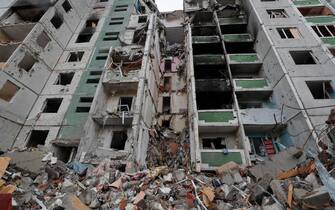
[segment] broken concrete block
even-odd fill
[[[307,195],[308,191],[301,188],[294,188],[293,195],[295,201],[299,201],[301,200]]]
[[[228,185],[232,185],[234,184],[234,180],[233,176],[229,173],[226,173],[226,174],[222,176],[221,181],[221,182],[226,184]]]
[[[81,202],[79,198],[76,196],[72,194],[66,194],[63,199],[63,207],[67,210],[90,210],[90,208]]]
[[[279,201],[282,205],[286,204],[287,198],[287,194],[283,187],[282,186],[282,182],[279,180],[272,180],[270,184],[270,186],[274,194]]]
[[[262,200],[264,193],[265,190],[266,192],[269,187],[272,179],[272,178],[270,174],[265,174],[263,178],[258,181],[251,189],[251,195],[250,199],[253,201],[255,201],[259,204],[263,203],[262,202]]]
[[[243,182],[243,179],[240,174],[239,171],[234,171],[233,174],[234,183],[238,184]]]
[[[303,201],[305,204],[317,207],[317,208],[321,209],[325,206],[329,206],[326,204],[329,204],[330,200],[330,197],[328,192],[325,186],[323,186],[319,188],[314,190],[311,195],[305,197]]]
[[[262,210],[284,210],[283,206],[279,205],[278,203],[273,203],[275,204],[264,206],[263,205]]]
[[[306,181],[312,184],[313,186],[313,188],[319,188],[320,186],[319,184],[316,176],[315,173],[311,173],[305,178],[305,182]]]
[[[222,175],[229,172],[235,170],[237,170],[241,167],[238,164],[232,161],[230,162],[229,162],[221,166],[216,169],[216,173],[219,175]]]

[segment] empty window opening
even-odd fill
[[[105,37],[102,39],[105,41],[113,41],[118,40],[119,32],[107,32],[106,34],[105,32]]]
[[[109,56],[96,56],[96,60],[107,60],[107,57]]]
[[[95,78],[93,79],[87,79],[86,83],[89,84],[98,84],[100,80],[100,78]]]
[[[231,109],[232,107],[233,102],[232,93],[229,91],[225,92],[219,91],[215,92],[211,91],[204,91],[202,92],[196,92],[196,98],[198,109],[199,110],[219,109]]]
[[[18,42],[17,44],[5,45],[1,45],[0,43],[0,69],[2,68],[1,66],[7,62],[7,61],[17,48],[20,44]]]
[[[125,145],[128,137],[126,131],[114,131],[112,135],[112,139],[111,143],[110,148],[118,150],[123,150],[125,149]]]
[[[70,72],[68,73],[59,73],[59,74],[55,83],[55,85],[63,85],[63,86],[71,84],[72,80],[74,76],[74,72]]]
[[[296,65],[309,65],[316,64],[316,59],[313,54],[312,51],[290,51],[290,54],[294,61]]]
[[[80,97],[80,102],[83,103],[92,103],[93,101],[93,97]]]
[[[147,16],[139,16],[138,19],[138,23],[146,23],[147,21]]]
[[[18,23],[27,22],[38,22],[45,13],[49,8],[51,6],[50,1],[43,1],[38,3],[31,1],[24,1],[20,0],[22,1],[15,1],[15,3],[10,7],[13,12],[9,18],[7,19],[11,19],[15,18],[15,21],[18,21]],[[42,3],[43,2],[43,4],[39,4]]]
[[[335,48],[329,48],[329,50],[334,57],[335,57]]]
[[[208,54],[223,54],[223,48],[221,44],[215,43],[207,43],[205,44],[193,44],[192,46],[193,50],[193,54],[195,55]]]
[[[52,25],[57,29],[60,28],[63,23],[63,19],[57,12],[51,20]]]
[[[5,101],[10,102],[12,99],[16,94],[19,90],[20,88],[10,81],[7,80],[4,84],[0,90],[0,98]]]
[[[93,33],[89,32],[87,33],[80,33],[77,38],[76,43],[85,43],[90,41],[93,35]]]
[[[29,148],[37,148],[39,144],[40,145],[45,145],[46,140],[48,136],[49,132],[48,130],[32,130],[30,136],[29,140],[26,146]]]
[[[333,15],[332,11],[327,7],[325,6],[315,6],[311,7],[306,7],[298,8],[298,9],[303,16],[324,16]]]
[[[126,4],[122,5],[117,5],[116,8],[127,8],[129,6]]]
[[[99,2],[108,2],[110,0],[99,0]]]
[[[312,26],[313,29],[316,34],[320,37],[335,37],[335,29],[334,25],[319,25],[315,26]]]
[[[43,31],[37,38],[36,41],[39,46],[44,49],[48,44],[51,40],[47,34]]]
[[[162,127],[166,128],[170,128],[170,120],[162,120]]]
[[[166,113],[170,113],[171,109],[171,97],[167,96],[169,97],[163,97],[163,112]]]
[[[172,68],[172,60],[170,59],[165,59],[165,63],[164,66],[165,72],[171,72]]]
[[[68,57],[68,62],[79,62],[81,61],[84,54],[84,53],[83,51],[80,51],[76,52],[70,52],[69,59]]]
[[[96,28],[99,22],[99,18],[95,17],[93,17],[89,19],[86,21],[86,28]]]
[[[109,52],[109,48],[105,48],[103,49],[99,49],[98,53],[101,54],[108,54]]]
[[[194,68],[195,78],[198,79],[213,79],[228,78],[227,67],[224,65],[195,65]]]
[[[18,65],[19,68],[23,69],[27,72],[29,72],[37,61],[35,59],[30,53],[26,52],[23,58],[19,64]]]
[[[111,25],[121,25],[124,23],[121,21],[112,21],[108,24]]]
[[[165,77],[164,78],[164,91],[166,92],[170,91],[171,87],[171,77],[167,76]]]
[[[277,30],[279,34],[282,39],[300,39],[301,37],[301,35],[298,29],[294,27],[290,28],[277,28]]]
[[[65,0],[63,4],[62,5],[62,6],[65,11],[65,12],[69,12],[72,8],[71,4],[67,1],[69,0]]]
[[[271,10],[267,10],[268,16],[269,14],[270,19],[281,18],[287,18],[288,16],[284,9],[273,9]]]
[[[76,108],[76,112],[79,113],[89,113],[90,109],[90,107],[84,106],[80,106]]]
[[[127,8],[117,8],[113,11],[118,12],[128,11],[127,10]]]
[[[77,148],[73,147],[67,147],[55,146],[55,154],[59,160],[65,163],[72,162],[77,152]]]
[[[306,81],[306,83],[312,95],[313,95],[314,99],[334,99],[335,97],[334,89],[333,88],[331,84],[331,81]]]
[[[203,150],[204,149],[224,149],[228,148],[226,146],[226,142],[225,138],[206,138],[202,139]]]
[[[59,109],[59,108],[61,105],[63,99],[61,98],[48,98],[50,99],[46,99],[44,105],[43,109],[43,113],[57,113]]]
[[[192,36],[214,36],[218,34],[216,27],[193,27],[192,30]]]
[[[133,97],[122,97],[119,99],[118,112],[130,112],[131,110],[133,99]]]
[[[102,73],[102,71],[91,71],[90,70],[89,75],[94,76],[100,76]]]
[[[277,1],[279,0],[261,0],[261,2],[270,2]]]
[[[112,20],[110,21],[123,21],[124,19],[124,17],[115,17],[110,19]]]

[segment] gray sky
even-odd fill
[[[171,11],[178,10],[182,10],[183,8],[183,0],[157,0],[155,1],[158,7],[161,12]]]

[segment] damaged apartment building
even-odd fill
[[[210,171],[230,161],[243,165],[249,165],[257,160],[274,155],[292,146],[299,148],[303,151],[318,150],[318,140],[323,133],[330,110],[335,106],[335,12],[327,0],[185,0],[183,11],[160,13],[152,0],[0,0],[0,149],[4,151],[16,148],[35,148],[42,144],[65,163],[90,158],[108,158],[120,162],[120,169],[124,168],[127,162],[134,162],[139,170],[148,166],[151,139],[157,128],[169,130],[182,137],[186,147],[180,149],[189,152],[191,168],[196,171]],[[166,144],[173,145],[172,137],[166,136]]]

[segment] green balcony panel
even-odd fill
[[[202,55],[195,55],[194,57],[194,61],[195,65],[199,65],[214,64],[224,64],[225,58],[224,60],[224,55],[218,55],[208,54],[204,54]]]
[[[220,42],[219,36],[193,36],[192,38],[192,42],[195,44],[204,43],[216,43]]]
[[[229,59],[234,62],[244,63],[245,62],[258,62],[259,60],[257,54],[231,54],[230,56],[229,54]]]
[[[226,18],[219,18],[219,21],[220,25],[230,25],[243,24],[247,24],[247,19],[243,17],[242,18],[228,17]]]
[[[228,122],[232,120],[234,120],[234,115],[233,111],[225,111],[217,112],[213,111],[210,111],[206,112],[198,112],[199,120],[204,121],[207,123],[217,123]]]
[[[231,152],[228,154],[224,154],[224,153],[220,151],[221,152],[201,152],[201,159],[203,164],[207,164],[211,167],[218,167],[231,161],[233,161],[238,164],[243,164],[242,157],[240,152]]]
[[[331,45],[335,45],[335,37],[323,37],[325,38],[321,38],[324,43],[327,44]]]
[[[314,17],[307,17],[305,18],[308,22],[316,24],[322,24],[331,23],[335,23],[335,16],[316,16]]]
[[[318,0],[294,0],[293,3],[297,6],[310,6],[319,5],[322,3]]]
[[[249,34],[227,34],[223,36],[223,38],[225,42],[253,42],[253,39],[251,35]]]
[[[265,79],[256,79],[254,80],[235,80],[236,84],[237,87],[242,88],[264,88],[268,86],[268,85]]]

